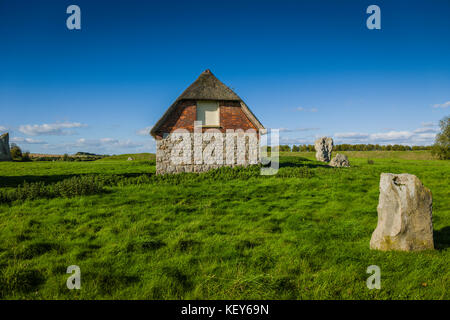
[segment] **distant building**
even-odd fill
[[[177,98],[153,127],[150,133],[157,141],[156,160],[156,170],[157,174],[181,172],[200,172],[223,166],[247,165],[258,163],[260,158],[259,153],[259,133],[264,130],[263,126],[240,97],[213,75],[210,70],[206,70]],[[181,154],[180,159],[174,162],[174,155]],[[178,137],[182,134],[176,132],[184,132],[183,139]],[[181,139],[184,144],[180,145]],[[218,147],[220,142],[222,148]],[[180,153],[175,151],[181,149]]]

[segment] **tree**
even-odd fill
[[[31,152],[27,151],[23,153],[22,157],[22,161],[26,162],[31,161],[32,161],[31,158],[30,153]]]
[[[290,146],[288,145],[280,145],[279,147],[279,151],[282,152],[290,152],[291,150]]]
[[[21,160],[22,158],[22,151],[20,147],[13,143],[11,145],[10,151],[12,159],[17,160]]]
[[[446,160],[450,159],[450,115],[440,120],[440,127],[441,131],[436,135],[435,142],[433,146],[432,151],[433,155],[437,156],[439,159]]]

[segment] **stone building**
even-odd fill
[[[210,70],[206,70],[183,92],[167,110],[151,130],[150,134],[155,138],[157,143],[156,158],[156,174],[183,172],[202,172],[222,166],[230,166],[255,164],[260,162],[260,152],[259,147],[260,135],[266,131],[263,126],[240,97],[212,74]]]

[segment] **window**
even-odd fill
[[[197,121],[202,121],[202,125],[205,126],[220,126],[219,105],[217,101],[197,101]]]

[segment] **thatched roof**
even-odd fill
[[[208,69],[203,72],[200,75],[175,101],[167,110],[164,114],[152,128],[150,133],[154,138],[157,132],[170,114],[176,107],[177,103],[182,100],[208,100],[231,101],[236,101],[240,102],[241,107],[244,113],[255,126],[258,129],[265,129],[262,125],[239,96],[213,75],[211,71]]]
[[[226,100],[237,101],[241,100],[235,93],[212,74],[210,70],[205,70],[197,79],[197,80],[190,85],[178,98],[178,100],[184,99],[201,100]]]

